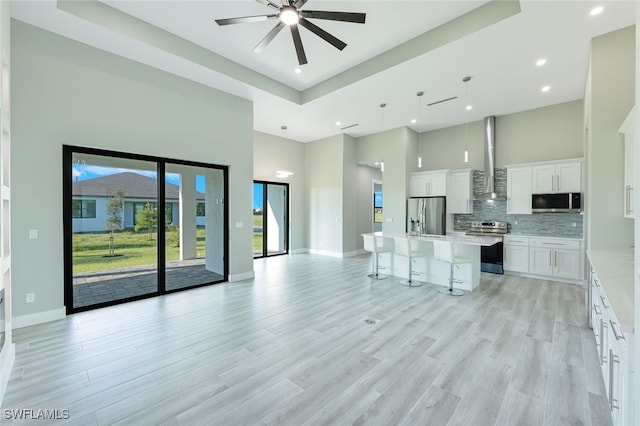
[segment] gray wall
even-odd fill
[[[634,105],[635,81],[635,27],[629,27],[592,39],[588,84],[586,90],[585,122],[588,130],[586,140],[587,160],[586,181],[587,179],[586,224],[587,248],[594,249],[604,249],[628,247],[633,244],[633,220],[623,218],[624,176],[624,153],[623,138],[618,129]]]
[[[385,170],[382,175],[384,198],[383,202],[384,208],[384,220],[382,228],[384,232],[395,233],[405,233],[405,218],[406,198],[408,191],[408,173],[413,165],[413,159],[409,164],[407,151],[411,149],[415,150],[416,134],[410,129],[403,127],[364,137],[358,139],[356,157],[358,163],[366,163],[377,160],[384,160]]]
[[[294,252],[306,249],[305,232],[306,227],[305,202],[305,144],[289,139],[260,132],[254,132],[254,158],[253,171],[255,180],[289,183],[290,223],[290,251]],[[279,170],[294,172],[289,178],[276,178],[274,173]]]
[[[363,247],[362,239],[357,232],[358,210],[358,193],[367,189],[358,186],[356,158],[357,149],[356,145],[356,141],[352,136],[344,135],[343,144],[343,246],[342,251],[347,254],[353,253],[358,249]]]
[[[307,228],[307,243],[310,251],[318,253],[336,256],[341,256],[343,252],[343,149],[343,135],[335,136],[305,144],[305,157],[306,177],[305,181],[306,193],[305,203]]]
[[[230,228],[230,277],[251,276],[253,270],[251,216],[251,202],[253,167],[252,106],[250,102],[55,35],[17,21],[12,21],[12,183],[12,266],[14,316],[45,314],[63,308],[62,144],[70,144],[225,165],[229,165],[229,199],[230,223],[244,222],[244,228]],[[28,240],[28,229],[39,229],[39,240]],[[26,292],[36,292],[36,303],[25,304]]]
[[[496,167],[502,167],[506,165],[541,161],[584,157],[582,132],[583,114],[583,102],[578,100],[542,108],[496,117]],[[452,169],[470,168],[480,170],[484,168],[483,133],[483,121],[477,121],[462,125],[422,133],[423,170]],[[469,163],[464,163],[464,149],[469,146]]]

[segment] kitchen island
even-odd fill
[[[424,256],[415,259],[413,267],[413,280],[449,287],[449,274],[450,268],[449,263],[434,259],[433,241],[447,241],[453,243],[454,254],[469,258],[471,262],[459,265],[454,268],[454,288],[471,291],[480,284],[480,247],[485,246],[490,246],[503,241],[502,237],[486,236],[470,236],[459,234],[413,236],[406,234],[398,234],[379,232],[364,234],[377,237],[390,252],[380,254],[380,266],[386,268],[381,270],[382,273],[400,278],[407,279],[409,268],[409,258],[395,254],[394,245],[394,237],[409,239],[413,250],[423,252]]]

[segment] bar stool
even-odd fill
[[[407,237],[394,237],[395,247],[395,254],[409,258],[409,276],[408,280],[399,282],[403,285],[414,287],[422,286],[421,282],[412,280],[413,271],[412,268],[413,259],[417,257],[424,257],[425,253],[420,251],[412,250],[411,245],[411,239]]]
[[[459,256],[455,256],[453,252],[453,244],[450,242],[433,240],[434,250],[434,258],[449,263],[450,265],[449,288],[440,288],[438,292],[453,296],[460,296],[464,295],[464,291],[453,288],[454,276],[454,264],[457,268],[459,264],[467,263],[471,263],[470,258]]]
[[[363,234],[364,249],[374,254],[375,258],[375,273],[367,275],[372,279],[380,280],[388,278],[386,275],[379,274],[379,260],[378,258],[381,253],[385,253],[390,252],[390,249],[378,244],[378,239],[373,235],[367,234]]]

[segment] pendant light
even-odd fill
[[[465,142],[464,159],[464,163],[469,163],[469,158],[468,135],[468,118],[465,124]],[[471,104],[468,103],[468,83],[471,79],[471,76],[465,76],[462,80],[465,84],[465,101],[467,101],[467,105],[465,109],[469,112],[472,108]]]
[[[417,166],[418,168],[422,168],[423,159],[422,154],[421,145],[422,133],[421,133],[418,128],[419,138],[419,142],[417,161]],[[424,93],[423,91],[419,91],[418,93],[417,91],[418,107],[418,114],[417,121],[419,125],[421,122],[421,109],[422,111],[421,104],[421,97],[422,97]]]
[[[380,134],[381,142],[383,142],[383,137],[382,133],[384,130],[384,108],[386,107],[386,103],[382,103],[380,104],[381,112],[381,130]],[[380,163],[380,168],[381,172],[384,172],[384,159],[382,156],[382,159]]]

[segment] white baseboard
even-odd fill
[[[309,253],[311,254],[315,254],[325,256],[341,258],[344,256],[341,252],[336,252],[325,250],[309,249]]]
[[[363,249],[359,249],[357,250],[343,253],[343,256],[341,257],[353,257],[367,253],[368,252]]]
[[[13,343],[5,342],[5,343],[0,360],[3,363],[0,367],[0,404],[2,404],[5,393],[15,359],[15,344]]]
[[[13,329],[16,329],[53,321],[62,319],[66,317],[66,311],[65,306],[61,308],[32,314],[17,316],[13,317],[12,321],[13,325]]]
[[[521,277],[541,280],[571,284],[579,286],[585,286],[585,280],[567,279],[559,277],[548,276],[526,273],[504,270],[504,274],[507,275],[519,276]]]
[[[290,250],[289,253],[290,254],[304,254],[309,253],[309,250],[305,248],[301,248],[301,249]]]
[[[229,274],[228,282],[232,282],[242,281],[245,280],[252,279],[256,276],[255,275],[254,271],[250,271],[246,272],[237,274]]]
[[[351,257],[366,253],[366,251],[362,249],[357,250],[349,252],[343,252],[345,253],[322,250],[312,249],[308,249],[309,254],[314,254],[332,257],[342,258]]]

